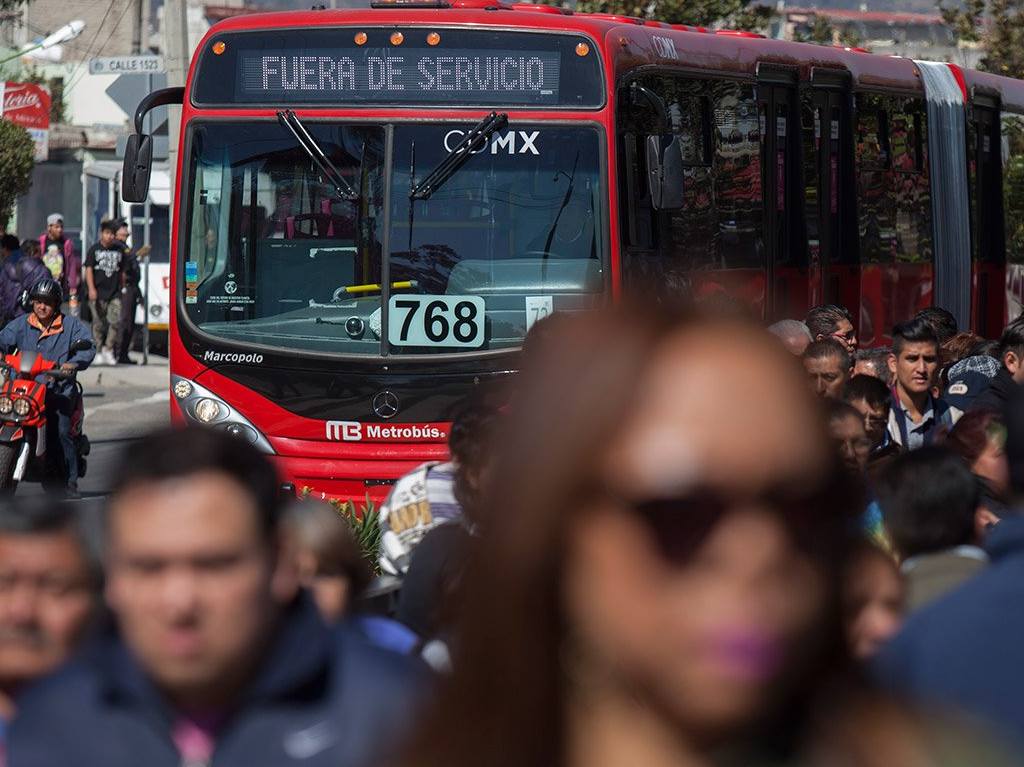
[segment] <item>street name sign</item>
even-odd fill
[[[158,74],[166,71],[163,57],[155,55],[139,55],[135,56],[126,56],[95,58],[89,60],[89,74],[118,74],[122,75],[131,74]]]

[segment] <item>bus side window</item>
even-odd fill
[[[1003,188],[1006,257],[1009,263],[1024,264],[1024,115],[1003,112],[1002,120],[1002,142]]]

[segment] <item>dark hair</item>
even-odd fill
[[[213,472],[225,475],[233,480],[251,496],[258,515],[260,529],[270,537],[278,527],[282,502],[277,472],[269,460],[246,440],[215,428],[187,427],[158,431],[133,444],[124,453],[112,492],[112,500],[138,486]]]
[[[38,498],[19,499],[17,503],[10,501],[0,504],[0,535],[15,535],[24,536],[57,534],[67,532],[73,536],[89,569],[93,588],[98,595],[103,581],[103,572],[100,553],[100,534],[98,522],[95,515],[83,509],[81,505],[44,497]]]
[[[826,337],[837,331],[838,323],[845,319],[853,323],[852,316],[846,308],[835,304],[827,304],[814,307],[808,312],[805,323],[810,331],[813,339],[817,339],[819,335]]]
[[[282,514],[282,523],[296,545],[310,551],[316,559],[319,574],[343,576],[349,580],[349,606],[354,605],[370,584],[372,577],[370,565],[363,554],[351,525],[339,511],[326,502],[313,499],[295,499],[287,504]]]
[[[999,340],[982,340],[970,349],[966,357],[981,356],[989,356],[997,359],[1001,359],[999,352]]]
[[[108,220],[103,220],[100,224],[100,231],[107,231],[116,234],[118,228],[118,224],[116,221]]]
[[[974,410],[964,414],[944,439],[943,444],[956,453],[963,459],[968,467],[974,463],[986,448],[991,438],[992,430],[1002,426],[1000,416],[996,412],[987,410]]]
[[[473,518],[479,506],[479,489],[471,486],[468,480],[470,473],[478,476],[478,472],[493,456],[492,439],[500,420],[499,403],[496,399],[501,391],[479,388],[460,403],[453,418],[448,442],[451,455],[456,465],[453,493],[464,510]]]
[[[871,408],[885,407],[888,411],[891,404],[891,395],[889,389],[884,382],[875,377],[861,374],[852,377],[847,383],[844,390],[844,398],[846,402],[864,399]]]
[[[958,333],[942,342],[940,348],[941,359],[943,366],[948,367],[970,355],[971,350],[976,347],[982,339],[974,333],[964,331]]]
[[[940,344],[944,343],[958,333],[958,324],[953,314],[944,308],[934,306],[923,309],[916,314],[914,319],[922,319],[931,327]]]
[[[0,239],[0,247],[11,251],[18,250],[20,246],[20,242],[16,236],[12,234],[4,234]]]
[[[21,250],[24,256],[29,257],[39,257],[41,251],[40,246],[38,241],[31,239],[27,239],[21,242]]]
[[[518,383],[517,408],[500,434],[496,479],[485,500],[490,504],[463,583],[461,620],[452,645],[454,673],[443,687],[438,701],[423,719],[401,765],[461,767],[478,763],[484,754],[496,765],[557,765],[565,762],[567,693],[566,655],[569,636],[564,598],[567,558],[575,531],[586,526],[608,447],[629,419],[647,370],[682,336],[699,337],[718,327],[743,328],[745,344],[779,360],[779,371],[792,376],[791,390],[812,408],[811,397],[793,367],[792,357],[765,332],[735,320],[715,323],[680,312],[625,306],[573,318],[541,351]],[[795,508],[782,504],[777,511],[829,582],[828,615],[818,624],[820,643],[800,655],[805,662],[791,681],[792,696],[778,710],[781,716],[804,710],[812,688],[843,665],[845,655],[838,590],[849,525],[860,499],[828,445],[824,422],[817,422],[814,435],[829,455],[818,492],[829,501],[813,507],[804,524],[795,518]],[[517,733],[496,752],[493,745],[507,733]],[[558,391],[573,391],[570,398],[551,397]]]
[[[1012,351],[1019,357],[1024,358],[1024,315],[1017,318],[1006,326],[999,340],[998,353],[998,359],[1002,362],[1007,352]]]
[[[916,317],[904,323],[897,324],[892,330],[893,344],[893,353],[898,357],[907,343],[921,343],[925,342],[934,344],[938,353],[939,343],[936,335],[930,324],[922,318]]]
[[[974,532],[974,515],[980,500],[980,486],[959,455],[946,447],[931,445],[898,456],[881,472],[876,491],[887,529],[895,547],[902,558],[939,551],[968,543],[972,540]]]
[[[875,371],[883,381],[887,381],[892,377],[888,365],[888,358],[892,351],[890,347],[874,347],[876,348],[858,349],[855,355],[855,362],[867,362]]]
[[[863,416],[859,411],[847,402],[840,400],[828,400],[825,406],[826,410],[826,415],[829,421],[835,421],[849,417],[855,418],[859,422],[863,423]]]
[[[803,359],[824,359],[833,357],[838,358],[841,370],[848,371],[851,367],[851,358],[849,353],[843,345],[833,338],[827,338],[810,343],[807,347],[803,355]]]

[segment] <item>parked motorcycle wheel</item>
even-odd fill
[[[14,446],[7,444],[0,444],[0,495],[8,496],[13,495],[17,487],[17,482],[14,480],[13,475],[17,458],[17,451]]]

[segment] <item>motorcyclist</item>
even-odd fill
[[[44,358],[57,364],[62,371],[69,373],[86,369],[95,357],[91,330],[78,318],[62,314],[60,308],[63,298],[60,284],[50,277],[44,277],[31,288],[27,297],[31,304],[31,312],[12,321],[0,332],[0,348],[9,351],[15,348],[22,352],[35,351]],[[77,385],[72,378],[57,378],[43,375],[38,380],[47,384],[47,445],[59,444],[66,490],[69,497],[78,497],[78,454],[74,429],[76,414],[80,411],[81,399]],[[88,342],[90,348],[72,353],[71,346],[81,339]],[[57,451],[48,451],[52,460],[57,457]]]

